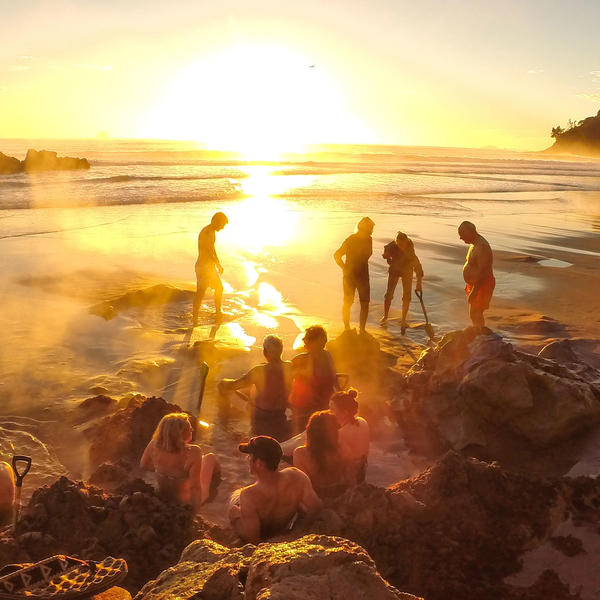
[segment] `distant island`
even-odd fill
[[[38,151],[33,149],[29,149],[24,160],[21,161],[14,157],[8,156],[0,152],[0,175],[5,174],[12,174],[22,172],[33,172],[55,170],[66,170],[89,169],[90,165],[89,161],[84,158],[58,157],[56,152],[44,150]]]
[[[568,153],[590,156],[600,156],[600,110],[596,115],[580,121],[569,120],[566,130],[559,126],[553,127],[551,131],[551,137],[555,138],[555,143],[545,152]]]

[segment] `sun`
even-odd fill
[[[196,140],[210,149],[240,152],[247,160],[278,160],[283,153],[302,152],[306,144],[337,140],[354,134],[356,139],[364,135],[365,126],[353,116],[347,107],[344,95],[334,79],[325,68],[306,56],[281,46],[239,44],[212,54],[196,59],[165,85],[163,97],[147,112],[143,121],[141,135],[145,137]]]

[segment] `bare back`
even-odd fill
[[[466,261],[463,267],[463,276],[466,283],[474,284],[476,282],[485,280],[493,276],[493,254],[490,245],[484,237],[478,234],[476,239],[467,252]]]
[[[307,497],[307,486],[314,495],[310,482],[305,474],[293,467],[288,467],[279,472],[277,477],[273,483],[258,482],[241,490],[239,500],[242,513],[247,512],[254,513],[260,521],[260,537],[264,538],[286,530],[295,514],[300,510],[311,510],[312,506],[306,506],[312,499]]]

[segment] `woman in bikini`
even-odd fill
[[[342,455],[339,443],[338,428],[338,423],[335,417],[329,410],[314,413],[310,418],[306,431],[306,444],[295,449],[293,455],[293,465],[307,474],[317,495],[322,498],[331,498],[339,495],[354,483],[352,475],[349,471]]]
[[[220,469],[216,456],[210,453],[203,456],[200,446],[192,443],[192,428],[187,413],[171,413],[163,417],[159,423],[151,440],[147,446],[140,461],[140,465],[143,469],[155,472],[160,495],[172,501],[191,504],[197,513],[201,505],[209,499],[213,477],[218,476]]]
[[[329,406],[339,425],[339,440],[341,454],[357,484],[364,482],[370,445],[370,437],[369,426],[366,420],[361,417],[357,416],[358,408],[357,398],[358,390],[351,388],[348,390],[335,393],[331,398]]]

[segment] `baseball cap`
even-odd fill
[[[243,443],[239,445],[239,451],[243,453],[249,454],[264,461],[268,468],[272,470],[276,469],[283,455],[279,442],[270,436],[257,436],[250,439],[247,443]]]

